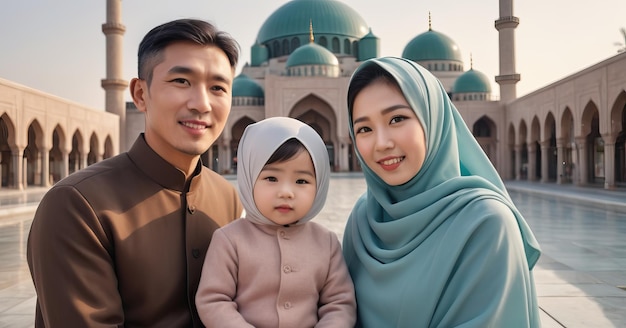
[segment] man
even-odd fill
[[[241,216],[242,207],[234,187],[222,177],[202,165],[200,157],[221,134],[230,111],[232,85],[240,47],[230,36],[204,21],[183,19],[166,23],[151,30],[140,43],[138,55],[138,77],[130,82],[130,91],[134,102],[139,110],[145,113],[145,129],[129,151],[86,168],[58,182],[43,198],[34,217],[28,241],[27,258],[37,294],[35,327],[201,327],[194,301],[204,258],[214,230]]]

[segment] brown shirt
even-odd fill
[[[195,175],[187,187],[184,174],[153,152],[141,135],[129,151],[81,170],[57,183],[43,198],[33,220],[27,248],[27,259],[37,294],[36,327],[201,327],[194,301],[204,259],[213,231],[241,216],[242,208],[235,189],[228,181],[199,163]]]

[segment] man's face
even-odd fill
[[[145,112],[145,135],[147,143],[162,157],[175,166],[188,173],[194,169],[198,157],[207,150],[223,131],[231,107],[232,95],[232,86],[234,71],[225,53],[216,46],[203,46],[187,42],[176,42],[166,47],[163,54],[163,60],[154,67],[152,80],[149,88],[146,80],[134,80],[131,84],[131,92],[139,110]]]

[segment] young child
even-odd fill
[[[356,320],[356,305],[353,284],[344,261],[339,241],[336,234],[311,221],[323,207],[328,191],[330,166],[326,148],[320,136],[309,126],[295,119],[284,117],[274,117],[249,125],[246,129],[239,144],[237,178],[240,197],[246,212],[245,217],[215,231],[206,256],[196,299],[196,303],[201,320],[208,327],[353,327]]]

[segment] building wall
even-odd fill
[[[29,180],[34,184],[47,186],[77,169],[83,168],[90,162],[101,160],[119,153],[119,116],[87,107],[4,79],[0,79],[0,118],[2,122],[3,135],[0,139],[0,146],[2,153],[2,187],[21,189],[29,185]],[[58,151],[63,159],[63,163],[50,162],[50,150]]]
[[[552,135],[557,139],[556,151],[572,149],[574,154],[570,157],[562,156],[557,168],[565,170],[573,163],[574,171],[571,179],[577,184],[604,183],[606,188],[613,188],[616,184],[625,182],[613,174],[624,171],[625,162],[614,162],[614,149],[623,149],[623,141],[616,143],[619,135],[624,133],[623,118],[626,114],[626,53],[621,53],[513,101],[506,105],[506,125],[512,128],[515,140],[512,144],[522,148],[535,143],[547,147]],[[605,149],[601,152],[596,152],[596,156],[604,154],[602,158],[593,159],[600,162],[604,169],[601,175],[596,172],[588,165],[593,154],[589,152],[590,148],[586,139],[598,132],[596,138],[601,138]],[[559,170],[558,183],[564,173]],[[545,174],[539,174],[542,181],[546,179]],[[593,180],[594,176],[601,178]]]

